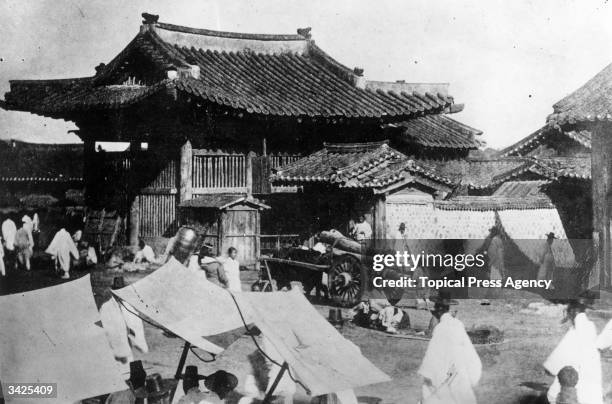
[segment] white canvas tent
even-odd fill
[[[127,384],[123,381],[129,377],[123,374],[114,357],[103,330],[99,324],[100,319],[92,293],[89,274],[79,279],[56,286],[0,297],[0,380],[5,383],[30,383],[34,382],[47,383],[57,383],[57,399],[41,399],[39,401],[68,403],[90,397],[125,389]],[[37,400],[6,400],[11,403],[25,402],[31,403]]]
[[[299,292],[254,293],[250,292],[235,294],[236,303],[229,292],[211,283],[199,274],[188,270],[174,259],[152,274],[122,289],[113,291],[117,297],[131,304],[142,316],[155,322],[196,346],[212,353],[219,353],[222,349],[204,338],[245,326],[239,314],[242,313],[247,324],[255,324],[270,341],[290,367],[292,373],[313,396],[325,394],[391,380],[362,355],[358,348],[335,330]]]

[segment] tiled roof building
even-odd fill
[[[158,22],[150,18],[145,20],[139,33],[109,64],[98,66],[96,76],[59,80],[11,80],[11,90],[6,95],[6,108],[53,116],[63,116],[78,111],[122,108],[156,96],[179,93],[186,97],[244,113],[268,116],[281,116],[320,118],[352,118],[403,119],[450,110],[454,103],[446,84],[419,84],[368,82],[363,75],[363,69],[350,69],[335,60],[318,47],[311,38],[309,30],[298,30],[298,35],[278,35],[246,34],[197,29]]]

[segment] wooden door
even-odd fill
[[[238,260],[242,266],[253,267],[258,263],[259,247],[259,213],[256,209],[252,209],[247,207],[237,207],[226,210],[222,215],[222,224],[223,228],[222,237],[222,249],[221,253],[225,255],[229,247],[235,247],[238,251]]]

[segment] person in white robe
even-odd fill
[[[34,227],[34,223],[32,219],[27,215],[22,216],[22,227],[28,231],[28,234],[30,239],[30,243],[33,249],[34,245],[33,234]]]
[[[139,239],[139,250],[135,253],[134,263],[148,262],[149,263],[156,263],[157,261],[155,254],[152,248],[148,245],[141,239]]]
[[[240,267],[239,261],[236,259],[237,255],[237,249],[231,246],[228,250],[228,257],[218,257],[217,260],[223,264],[223,268],[225,275],[227,279],[227,289],[233,292],[241,292]]]
[[[38,214],[36,213],[35,212],[32,219],[33,231],[34,232],[39,232],[40,230],[40,219]]]
[[[482,363],[468,335],[462,322],[454,317],[450,312],[450,306],[453,302],[448,299],[437,298],[432,313],[440,322],[435,326],[423,360],[418,372],[424,379],[422,391],[422,404],[473,404],[477,402],[473,389],[480,379],[482,372]]]
[[[14,243],[15,237],[17,230],[15,222],[8,218],[3,221],[1,229],[2,231],[2,237],[5,243],[5,248],[10,251],[14,251]]]
[[[0,274],[3,276],[7,275],[6,274],[5,264],[4,259],[4,248],[3,248],[1,243],[0,244]],[[0,240],[1,241],[1,238]]]
[[[71,260],[71,256],[75,259],[79,259],[79,252],[69,232],[62,228],[55,235],[45,252],[53,257],[56,270],[60,271],[61,269],[63,279],[69,279],[70,275],[69,275]]]
[[[14,244],[16,253],[17,260],[17,264],[23,266],[27,271],[31,271],[31,259],[33,255],[33,241],[31,233],[27,227],[25,223],[17,232],[16,231]]]
[[[361,215],[358,222],[353,229],[352,233],[352,237],[357,241],[361,241],[371,239],[373,233],[371,225],[367,222],[364,215]]]
[[[588,302],[584,299],[577,299],[570,302],[566,310],[566,317],[563,321],[571,320],[571,326],[559,343],[543,364],[545,370],[556,378],[547,392],[547,399],[554,403],[560,391],[560,384],[557,376],[561,369],[567,366],[573,367],[578,373],[578,381],[576,387],[579,404],[603,404],[602,377],[600,354],[597,348],[598,339],[595,324],[588,319],[585,312]]]

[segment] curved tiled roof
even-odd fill
[[[60,114],[78,110],[112,108],[130,105],[167,87],[196,98],[225,107],[254,114],[278,116],[348,118],[369,118],[399,120],[447,110],[453,105],[453,99],[447,93],[447,84],[419,84],[393,83],[389,87],[377,82],[367,82],[359,69],[352,70],[336,61],[316,46],[307,30],[298,30],[303,35],[272,35],[232,33],[190,28],[163,23],[150,22],[143,25],[140,32],[122,52],[107,65],[99,67],[96,76],[79,79],[44,81],[11,81],[11,90],[6,96],[6,108],[24,110],[44,114]],[[151,76],[145,86],[112,86],[120,81],[130,55],[150,61]],[[177,71],[176,78],[167,81],[166,73],[173,70]]]
[[[502,184],[493,194],[494,197],[516,198],[537,197],[546,197],[546,194],[542,192],[542,187],[550,183],[550,181],[544,180],[535,180],[531,181],[509,181]]]
[[[452,181],[439,175],[428,166],[418,164],[401,153],[391,148],[386,142],[339,144],[325,143],[325,147],[321,150],[276,170],[271,179],[272,183],[283,184],[327,183],[336,185],[342,188],[369,188],[378,189],[404,182],[415,182],[424,181],[446,187],[451,185]]]
[[[443,177],[449,178],[458,184],[461,184],[473,189],[482,189],[492,187],[524,173],[530,169],[533,163],[530,159],[522,158],[507,158],[503,159],[483,160],[425,160],[418,162],[431,166],[433,170]]]
[[[562,157],[534,158],[535,162],[546,170],[550,177],[555,178],[566,178],[587,179],[591,179],[591,159],[590,155],[585,157]]]
[[[459,196],[448,200],[438,200],[434,201],[435,208],[442,210],[456,210],[479,211],[511,210],[546,209],[556,208],[549,197],[527,197],[523,198],[509,197],[481,196]]]
[[[586,130],[562,131],[556,128],[551,128],[547,126],[541,128],[514,144],[502,150],[497,154],[501,157],[516,156],[521,156],[533,150],[539,146],[544,138],[550,136],[565,136],[577,142],[584,147],[590,149],[591,147],[591,132]]]
[[[550,125],[555,125],[573,124],[582,122],[605,121],[612,121],[612,64],[610,64],[578,89],[553,105],[554,112],[547,119]]]
[[[485,143],[475,138],[483,133],[481,131],[459,122],[443,114],[429,115],[394,124],[389,124],[389,127],[401,128],[404,142],[415,143],[426,147],[464,149],[477,149]]]
[[[93,78],[81,78],[83,79],[32,81],[11,81],[11,92],[7,94],[6,100],[11,109],[24,110],[45,115],[49,114],[98,109],[116,109],[131,105],[159,92],[172,85],[168,79],[150,86],[121,85],[93,86]]]

